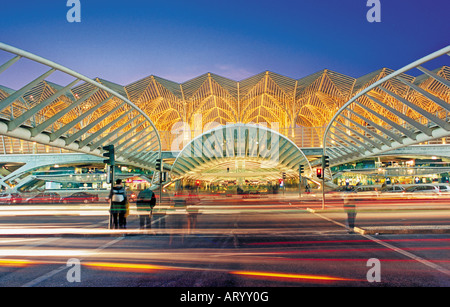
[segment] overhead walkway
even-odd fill
[[[146,169],[154,169],[155,161],[161,154],[161,143],[159,133],[146,113],[139,108],[128,99],[123,89],[110,82],[99,79],[93,80],[65,67],[51,61],[14,47],[0,43],[0,50],[10,54],[9,60],[0,65],[0,74],[7,74],[16,67],[22,75],[22,80],[32,80],[17,90],[10,89],[4,86],[0,86],[0,135],[8,136],[37,143],[102,157],[103,152],[102,146],[115,144],[116,160]],[[58,80],[71,80],[64,87],[51,81],[52,77]],[[41,70],[42,75],[33,76],[32,72]],[[26,62],[22,65],[15,64],[20,61]]]

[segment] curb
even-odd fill
[[[373,213],[390,212],[398,212],[419,211],[446,211],[450,210],[450,208],[428,207],[430,208],[418,207],[417,208],[411,207],[408,207],[404,208],[357,208],[357,212],[360,213],[368,213],[375,212]],[[346,211],[342,208],[334,208],[316,209],[308,208],[305,210],[311,213],[341,213]]]
[[[353,231],[362,235],[367,235],[371,234],[375,235],[384,234],[441,234],[450,233],[450,225],[424,225],[416,226],[399,225],[395,226],[376,226],[354,227]],[[347,228],[345,225],[323,216],[319,213],[327,213],[331,212],[335,213],[338,212],[342,213],[346,212],[342,209],[338,210],[340,211],[335,210],[319,209],[319,210],[308,208],[306,210],[311,213],[316,214],[334,223]]]
[[[433,225],[425,225],[421,226],[392,226],[362,227],[364,228],[359,227],[355,227],[354,231],[361,234],[372,234],[376,235],[381,234],[441,234],[450,233],[450,225],[435,226]]]

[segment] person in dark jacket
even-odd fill
[[[139,214],[140,222],[140,229],[147,229],[151,228],[151,220],[152,210],[156,203],[156,197],[154,192],[149,188],[147,188],[139,193],[136,202],[137,210]]]
[[[346,187],[345,193],[344,196],[344,209],[347,214],[347,218],[348,230],[349,233],[354,233],[355,221],[357,213],[356,204],[355,194],[356,194],[350,187]]]
[[[109,195],[110,204],[110,212],[113,219],[114,229],[119,229],[117,228],[126,229],[126,218],[125,216],[127,212],[127,197],[126,193],[125,188],[122,184],[122,180],[117,178],[116,183],[112,188]]]

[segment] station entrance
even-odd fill
[[[189,142],[180,153],[173,164],[171,175],[173,180],[172,189],[195,189],[201,192],[205,192],[221,194],[276,194],[281,191],[292,190],[298,191],[299,185],[299,165],[303,165],[304,172],[302,182],[305,186],[308,178],[312,175],[310,163],[301,150],[292,141],[275,131],[263,126],[246,124],[233,124],[215,128],[206,132]]]

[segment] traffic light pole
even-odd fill
[[[163,181],[162,174],[163,176],[162,171],[160,171],[160,195],[159,200],[160,198],[159,204],[161,207],[162,197],[162,185]],[[162,163],[161,165],[161,170],[162,168]]]
[[[325,171],[328,166],[329,168],[329,156],[323,155],[322,158],[322,181],[323,179],[322,188],[322,209],[325,209]]]
[[[161,206],[162,196],[162,171],[163,167],[162,163],[162,159],[156,159],[155,168],[158,172],[159,170],[159,186],[160,184],[159,191],[159,206]]]
[[[113,186],[115,181],[114,180],[115,169],[115,165],[108,165],[107,170],[108,170],[109,182],[111,185],[111,190]],[[112,215],[110,211],[109,218],[108,229],[112,229]]]
[[[301,186],[302,176],[303,175],[299,174],[299,197],[301,201]]]
[[[325,167],[324,156],[322,156],[322,188],[322,209],[325,209]]]
[[[103,160],[104,163],[108,165],[107,169],[108,173],[109,180],[108,180],[112,187],[114,183],[115,165],[115,152],[114,145],[108,145],[101,148],[106,152],[104,154],[103,152],[103,157],[108,158]],[[111,211],[109,217],[108,229],[111,229],[112,225],[112,216]]]
[[[325,179],[323,175],[322,177],[322,181],[323,179],[322,186],[322,209],[325,209]]]
[[[303,165],[299,165],[299,197],[301,201],[301,189],[302,177],[303,169]]]

